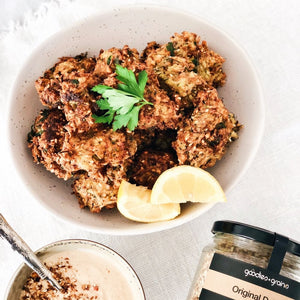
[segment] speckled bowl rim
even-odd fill
[[[68,245],[76,245],[80,244],[93,246],[97,249],[102,249],[109,252],[110,255],[116,255],[128,268],[129,272],[131,272],[136,281],[137,286],[140,290],[143,296],[143,299],[146,300],[145,292],[143,286],[139,277],[134,269],[128,261],[121,255],[116,251],[109,247],[101,243],[90,240],[82,239],[65,239],[50,243],[42,247],[35,251],[35,253],[37,256],[45,254],[49,251],[61,246]],[[17,269],[12,276],[9,282],[4,296],[4,300],[7,300],[12,287],[19,273],[27,264],[23,263]]]

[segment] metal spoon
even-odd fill
[[[0,213],[0,237],[5,238],[9,242],[12,247],[12,249],[16,251],[24,257],[25,263],[39,275],[41,279],[45,279],[54,287],[58,290],[61,290],[62,288],[57,281],[53,278],[52,274],[24,241],[11,227],[7,222],[4,217]]]

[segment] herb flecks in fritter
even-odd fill
[[[226,76],[223,70],[224,58],[212,50],[195,34],[188,32],[182,32],[171,37],[169,41],[162,45],[151,41],[141,55],[134,49],[127,46],[100,51],[98,57],[89,57],[85,54],[74,57],[63,57],[41,77],[36,82],[36,88],[44,108],[37,117],[28,136],[28,144],[35,162],[44,165],[46,169],[64,180],[73,180],[73,190],[82,208],[87,207],[93,212],[99,213],[103,208],[115,207],[120,183],[124,180],[151,187],[162,171],[177,165],[185,164],[203,168],[211,167],[223,156],[229,144],[237,138],[240,125],[232,113],[227,110],[216,89],[224,84]]]

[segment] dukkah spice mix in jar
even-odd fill
[[[247,300],[251,299],[258,300],[300,300],[300,243],[294,241],[285,236],[256,227],[245,224],[229,221],[216,221],[213,226],[212,231],[214,235],[212,243],[204,248],[196,274],[187,300]]]

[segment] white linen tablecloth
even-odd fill
[[[157,3],[194,12],[222,28],[244,47],[252,59],[259,73],[265,93],[266,119],[265,133],[260,147],[254,161],[244,176],[227,196],[229,202],[225,205],[217,205],[204,215],[185,225],[169,230],[142,236],[114,237],[87,232],[56,219],[37,203],[24,188],[7,159],[7,146],[2,138],[0,150],[1,167],[0,178],[0,211],[14,228],[34,250],[56,240],[70,238],[83,238],[100,242],[116,250],[127,259],[134,268],[141,280],[148,300],[185,300],[196,269],[201,250],[211,239],[210,229],[215,220],[228,219],[247,223],[275,231],[300,241],[300,100],[300,40],[299,36],[300,20],[300,2],[296,0],[285,1],[275,0],[262,1],[258,0],[246,1],[201,0],[185,1],[127,1],[115,0],[105,1],[87,0],[61,1],[42,1],[2,0],[0,14],[0,105],[1,133],[5,128],[7,113],[8,92],[21,64],[32,49],[51,34],[79,19],[103,8],[113,7],[127,3]],[[12,275],[22,260],[9,246],[6,241],[0,240],[0,299],[3,299],[5,290]]]

